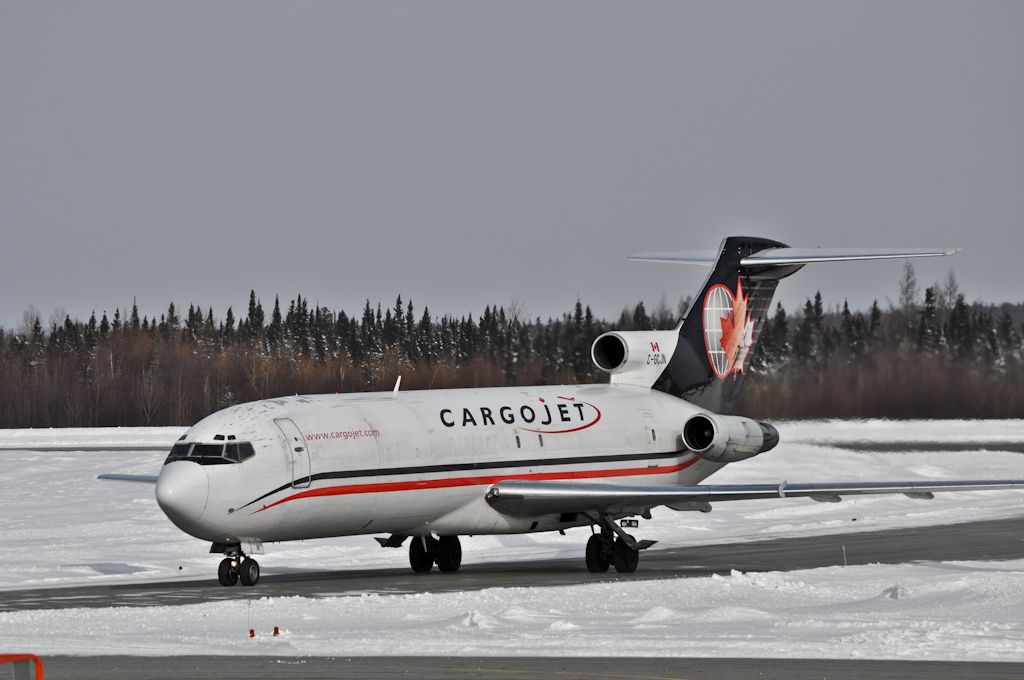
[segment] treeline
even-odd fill
[[[820,292],[806,302],[799,315],[791,319],[780,305],[764,327],[747,382],[738,400],[737,411],[769,418],[875,417],[894,418],[1024,418],[1024,361],[1022,305],[967,303],[951,271],[945,282],[927,287],[920,297],[913,267],[907,262],[900,280],[898,302],[884,311],[876,301],[866,313],[852,312],[845,302],[840,310],[825,312]]]
[[[595,336],[612,328],[625,330],[673,327],[687,302],[672,310],[663,302],[650,314],[641,301],[612,322],[594,317],[589,306],[578,301],[572,310],[554,319],[526,318],[517,307],[489,306],[477,317],[434,316],[399,298],[387,308],[367,302],[358,316],[311,304],[300,294],[283,309],[276,298],[269,315],[254,291],[243,315],[229,308],[222,318],[194,304],[182,313],[172,303],[159,318],[140,317],[137,306],[81,321],[65,316],[44,326],[39,314],[30,309],[18,331],[0,329],[0,427],[186,425],[231,404],[287,394],[387,390],[402,376],[402,389],[603,382],[607,376],[592,367],[589,348]],[[867,313],[825,308],[820,293],[791,316],[779,304],[763,329],[751,360],[738,411],[760,417],[1024,417],[1024,394],[1020,307],[967,304],[951,275],[947,283],[926,288],[920,300],[909,264],[900,283],[900,301],[883,309],[876,302]]]

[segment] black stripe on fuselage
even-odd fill
[[[522,467],[569,465],[654,459],[674,458],[689,452],[685,449],[680,451],[647,453],[583,456],[578,457],[459,463],[437,465],[415,466],[324,472],[311,475],[310,481],[369,477],[468,471]],[[236,509],[240,510],[280,492],[293,487],[294,481],[279,487]],[[300,480],[305,484],[305,477]]]

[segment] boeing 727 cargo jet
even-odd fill
[[[780,442],[775,426],[733,414],[733,406],[779,281],[811,263],[951,255],[955,249],[858,250],[796,249],[762,238],[728,237],[715,252],[645,253],[631,259],[710,266],[710,274],[676,329],[660,331],[615,331],[603,334],[591,345],[594,364],[611,377],[608,384],[443,390],[285,397],[232,406],[199,421],[174,445],[155,483],[158,505],[175,525],[225,555],[219,566],[219,583],[255,585],[261,572],[254,558],[266,543],[372,533],[384,547],[401,547],[407,540],[410,565],[415,572],[457,572],[461,563],[460,536],[554,531],[588,525],[595,529],[584,550],[589,571],[635,572],[640,552],[655,543],[626,532],[658,505],[681,511],[710,511],[714,504],[736,500],[808,498],[829,503],[857,494],[903,494],[912,498],[931,498],[934,492],[1023,488],[1024,481],[895,481],[813,484],[700,485],[724,466],[766,453]]]

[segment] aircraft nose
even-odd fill
[[[164,466],[159,474],[156,486],[156,498],[159,506],[172,521],[194,521],[199,519],[205,510],[209,493],[209,482],[206,470],[197,463],[189,461],[174,461]]]

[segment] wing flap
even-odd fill
[[[1008,480],[864,482],[850,483],[723,485],[677,486],[634,486],[603,484],[586,484],[508,480],[492,485],[484,495],[488,503],[503,513],[525,516],[573,512],[632,512],[662,505],[680,509],[708,510],[710,503],[730,501],[788,498],[809,498],[833,502],[849,495],[898,494],[923,499],[939,492],[1024,489],[1024,480]]]

